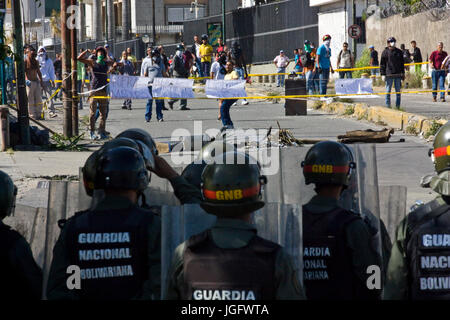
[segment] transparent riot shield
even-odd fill
[[[192,236],[200,233],[212,227],[216,220],[216,216],[207,213],[197,204],[188,204],[181,206],[171,206],[163,205],[161,208],[162,230],[161,259],[161,298],[164,299],[166,288],[168,281],[169,272],[172,261],[173,255],[177,246],[188,239]]]

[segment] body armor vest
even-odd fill
[[[189,300],[273,300],[276,296],[275,263],[277,252],[281,247],[274,243],[256,236],[251,239],[247,246],[240,248],[219,248],[212,239],[211,231],[207,230],[201,234],[191,237],[187,242],[184,254],[184,275],[185,283],[182,293],[182,299]]]
[[[79,293],[82,299],[96,300],[111,299],[125,299],[138,298],[142,290],[142,285],[148,278],[147,246],[148,242],[148,229],[153,220],[153,213],[137,208],[127,210],[89,211],[76,215],[72,221],[68,220],[67,241],[71,264],[80,266],[81,272],[81,289]]]
[[[304,266],[303,277],[305,287],[306,295],[309,300],[320,299],[357,299],[355,287],[361,286],[360,281],[353,274],[350,253],[346,245],[345,233],[345,229],[347,225],[356,220],[361,219],[359,215],[340,208],[324,213],[310,213],[303,206],[303,262]]]
[[[450,300],[450,206],[446,205],[441,205],[425,215],[420,217],[420,213],[411,212],[408,220],[409,240],[406,245],[409,269],[409,295],[411,299],[418,300],[424,300],[428,299],[441,300]]]

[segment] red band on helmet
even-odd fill
[[[203,189],[203,194],[206,199],[217,200],[222,200],[229,201],[252,197],[259,194],[260,188],[259,182],[256,186],[244,189],[222,190],[214,190],[216,191],[211,190]]]
[[[307,165],[303,167],[303,172],[312,173],[323,173],[327,174],[336,173],[348,173],[349,171],[349,166],[343,166],[323,165]]]
[[[450,146],[444,146],[446,147],[442,147],[435,149],[434,150],[434,154],[435,158],[442,157],[442,156],[446,156],[450,155]]]

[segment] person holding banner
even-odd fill
[[[155,77],[163,77],[165,74],[165,67],[163,62],[160,56],[160,51],[157,49],[153,49],[151,52],[151,60],[147,62],[144,71],[143,69],[144,76],[149,78],[149,84],[153,83]],[[162,111],[164,106],[164,101],[160,99],[156,99],[156,107],[157,119],[159,122],[163,122],[163,115]],[[146,122],[150,122],[152,115],[153,95],[152,98],[147,101],[145,117]],[[148,88],[151,96],[152,94],[152,87],[151,84]]]

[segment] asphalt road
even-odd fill
[[[375,125],[364,121],[360,121],[323,114],[313,110],[308,110],[308,116],[285,116],[283,104],[277,104],[251,101],[249,105],[245,106],[238,105],[231,108],[231,116],[236,128],[242,128],[267,129],[271,126],[277,129],[277,120],[283,129],[288,129],[298,138],[325,139],[336,140],[338,135],[343,134],[347,131],[361,129],[381,129]],[[179,106],[179,102],[175,103],[174,111],[164,111],[164,122],[157,122],[154,114],[151,122],[146,122],[144,118],[146,100],[135,100],[131,111],[121,109],[122,101],[112,100],[106,129],[114,136],[126,129],[135,127],[145,129],[158,141],[170,141],[173,134],[178,130],[183,129],[194,135],[211,128],[220,129],[222,125],[217,119],[218,113],[218,102],[214,100],[188,100],[189,111],[182,111],[176,110]],[[405,185],[408,189],[407,205],[411,205],[417,200],[429,200],[434,197],[428,190],[420,188],[419,181],[422,176],[433,171],[433,166],[427,154],[430,145],[416,137],[410,136],[405,136],[400,132],[396,132],[389,143],[377,144],[377,159],[379,184],[384,185]],[[77,175],[79,169],[91,152],[16,152],[14,154],[0,153],[0,168],[11,174],[15,180],[22,180],[22,184],[26,184],[30,177],[54,176],[58,174]],[[47,197],[37,195],[46,191],[35,189],[37,181],[34,186],[28,185],[29,192],[21,196],[18,201],[25,204],[33,204],[35,199],[40,198],[39,206],[43,205]],[[62,107],[57,105],[58,117],[43,122],[61,133],[62,113]],[[80,111],[80,118],[86,117],[89,113],[87,108]],[[88,137],[86,125],[80,125],[80,133],[85,132]],[[201,130],[194,132],[194,122],[197,127],[201,126]],[[406,139],[403,143],[397,142],[400,138]]]

